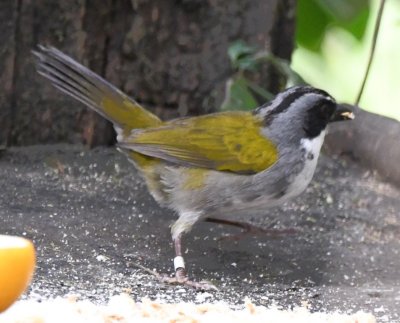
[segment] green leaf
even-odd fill
[[[321,9],[320,5],[314,0],[299,0],[297,6],[297,11],[296,40],[299,45],[313,51],[319,51],[320,49],[325,32],[330,20],[331,20],[329,16],[325,11]]]
[[[352,34],[356,39],[361,40],[365,34],[368,21],[370,14],[370,2],[365,0],[299,0],[297,7],[297,15],[296,38],[298,44],[312,51],[319,51],[323,39],[328,28],[336,26],[341,28]]]
[[[233,67],[234,67],[240,70],[256,70],[257,65],[257,61],[252,57],[257,50],[255,47],[247,45],[244,41],[240,40],[231,44],[228,50],[228,55],[232,63]]]
[[[252,73],[249,72],[243,73],[244,69],[248,71],[253,68],[251,71],[257,72],[260,65],[267,63],[275,67],[277,72],[284,76],[291,85],[305,84],[305,81],[295,71],[291,69],[289,62],[274,55],[266,50],[257,51],[255,47],[249,46],[241,40],[232,44],[229,48],[229,56],[234,64],[238,67],[238,71],[227,81],[224,101],[221,106],[221,110],[251,110],[260,105],[258,100],[264,102],[271,100],[274,96],[272,93],[250,80]]]
[[[263,100],[264,101],[269,101],[273,99],[274,95],[270,92],[256,84],[247,80],[246,79],[247,85],[247,87],[256,94],[260,96]]]
[[[350,21],[346,22],[344,22],[337,25],[351,33],[354,37],[360,41],[362,40],[365,34],[368,22],[370,15],[370,10],[369,8],[365,8],[358,14],[359,15]]]
[[[356,38],[361,41],[366,31],[368,20],[370,16],[370,1],[362,0],[316,0],[318,3],[321,9],[325,11],[331,18],[331,25],[337,26],[342,28],[349,32]]]
[[[370,6],[369,1],[363,0],[316,0],[316,4],[336,21],[343,22],[349,22],[352,20],[357,18],[359,14]]]
[[[256,52],[256,48],[248,45],[242,40],[239,40],[234,42],[229,46],[228,51],[228,55],[230,58],[232,63],[236,62],[245,56],[250,55]]]
[[[281,75],[288,79],[288,83],[292,85],[303,85],[307,84],[303,78],[295,71],[292,69],[289,61],[276,56],[268,51],[264,50],[257,53],[253,55],[253,59],[258,63],[262,61],[266,61],[277,69]],[[247,83],[251,87],[252,83]],[[252,88],[253,91],[257,92],[257,91]]]
[[[221,110],[251,110],[258,106],[258,103],[254,97],[249,89],[246,79],[240,76],[236,76],[235,78],[231,78],[227,83],[226,93],[224,101],[221,106]]]

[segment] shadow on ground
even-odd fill
[[[38,254],[38,265],[34,280],[25,297],[40,299],[68,293],[78,294],[97,302],[104,302],[112,295],[127,291],[136,299],[147,297],[172,302],[181,300],[198,302],[224,300],[232,304],[242,304],[246,296],[259,305],[277,304],[286,308],[307,304],[313,310],[353,312],[359,310],[371,311],[383,322],[396,322],[400,316],[400,257],[400,191],[379,179],[376,175],[349,162],[322,156],[314,181],[302,196],[282,207],[267,210],[265,217],[252,217],[250,213],[245,220],[264,228],[271,227],[277,229],[294,228],[296,233],[277,235],[242,235],[240,230],[226,226],[204,223],[199,224],[185,240],[190,275],[197,280],[208,279],[219,287],[218,292],[200,292],[178,286],[168,286],[159,282],[151,275],[134,265],[139,264],[159,272],[172,272],[173,251],[168,228],[174,220],[174,214],[157,206],[147,192],[142,181],[126,158],[112,149],[100,148],[88,151],[78,146],[59,145],[15,148],[3,152],[0,158],[0,176],[3,180],[0,195],[0,212],[1,234],[23,235],[34,240]]]

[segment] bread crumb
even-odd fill
[[[224,321],[257,323],[261,322],[280,323],[290,322],[309,323],[376,323],[374,316],[368,313],[360,312],[350,315],[338,313],[311,313],[306,307],[298,307],[292,310],[283,310],[273,307],[258,306],[246,299],[245,304],[241,309],[232,309],[227,303],[204,303],[199,305],[183,302],[172,304],[165,304],[144,298],[141,302],[135,302],[128,294],[122,294],[111,297],[107,305],[96,305],[87,300],[80,300],[76,297],[68,297],[51,299],[40,302],[29,300],[20,300],[9,309],[0,315],[0,323],[61,323],[78,322],[103,323],[158,322],[191,322],[195,323]]]

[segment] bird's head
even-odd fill
[[[325,91],[308,86],[296,86],[285,90],[276,96],[273,100],[258,108],[253,113],[263,118],[265,127],[272,130],[285,132],[291,130],[300,136],[311,139],[317,137],[327,126],[330,122],[349,120],[355,118],[349,105],[343,105],[337,104],[333,97]]]

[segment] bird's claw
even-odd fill
[[[187,277],[186,271],[182,268],[178,268],[175,274],[175,277],[171,277],[166,274],[161,274],[142,265],[137,263],[130,264],[141,269],[150,274],[154,276],[160,281],[164,283],[176,285],[184,285],[194,288],[198,290],[211,290],[218,291],[218,288],[210,282],[206,281],[202,281],[198,282],[192,281]]]
[[[166,275],[159,275],[159,280],[164,283],[176,285],[181,285],[191,287],[198,290],[202,290],[206,291],[211,290],[218,291],[218,288],[210,282],[206,281],[202,281],[198,282],[190,280],[187,276],[177,275],[174,277],[170,277]]]

